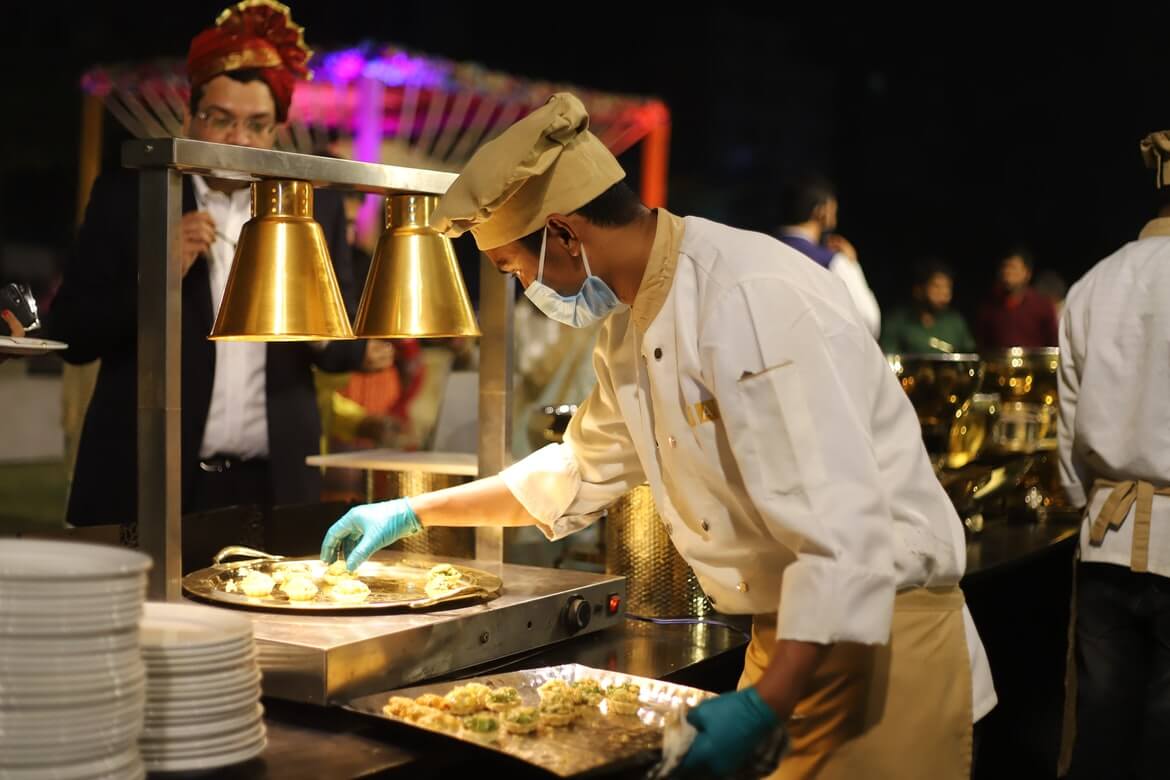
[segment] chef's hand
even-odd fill
[[[731,774],[751,758],[756,748],[780,724],[776,713],[760,696],[753,686],[746,689],[707,700],[688,713],[686,720],[699,731],[678,770],[684,776],[693,774],[723,777]]]
[[[199,256],[209,251],[216,238],[216,225],[211,216],[205,212],[199,211],[192,211],[183,215],[180,224],[180,247],[182,266],[182,273],[184,277]]]
[[[386,502],[362,505],[351,509],[328,530],[321,547],[321,561],[332,564],[342,554],[345,554],[348,571],[354,571],[375,552],[405,537],[420,532],[423,527],[406,499],[396,499]]]

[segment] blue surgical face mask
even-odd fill
[[[542,238],[537,278],[525,290],[526,297],[550,319],[577,328],[587,327],[604,318],[621,304],[617,297],[601,278],[592,275],[584,246],[581,244],[581,254],[587,276],[581,288],[575,295],[563,296],[542,282],[548,230],[546,225]]]

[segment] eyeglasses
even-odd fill
[[[252,118],[242,120],[224,112],[212,110],[213,111],[200,111],[195,114],[198,119],[217,133],[225,133],[234,128],[239,127],[253,137],[263,136],[273,131],[276,124],[273,120]]]

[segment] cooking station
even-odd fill
[[[618,625],[624,620],[625,578],[572,571],[497,563],[491,572],[504,583],[501,596],[464,606],[454,602],[419,611],[406,607],[390,611],[340,605],[327,615],[318,610],[284,609],[251,612],[266,696],[315,704],[330,704],[423,681]],[[392,562],[408,557],[403,553],[381,552],[373,561]],[[482,562],[447,559],[451,563],[482,568]]]

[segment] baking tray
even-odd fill
[[[609,771],[623,766],[652,763],[660,756],[664,724],[668,713],[683,705],[692,707],[704,700],[715,697],[714,693],[658,680],[571,664],[486,676],[388,691],[356,698],[344,706],[349,710],[450,737],[482,749],[503,753],[562,777]],[[444,695],[460,685],[476,682],[492,687],[511,686],[517,689],[525,706],[539,705],[538,687],[549,680],[560,679],[572,682],[583,678],[594,678],[604,687],[633,682],[641,686],[641,706],[636,715],[622,716],[609,712],[605,701],[592,713],[567,727],[542,727],[533,735],[500,734],[498,743],[485,744],[468,735],[428,729],[406,720],[389,715],[382,710],[392,695],[414,698],[427,694]]]

